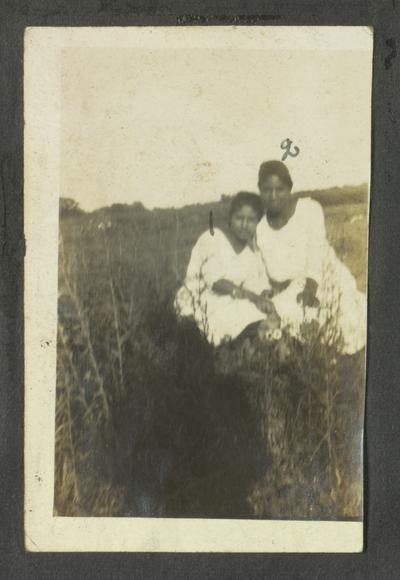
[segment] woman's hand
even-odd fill
[[[260,297],[264,299],[269,300],[274,296],[274,292],[272,288],[268,289],[266,289],[261,292]]]
[[[317,289],[318,291],[318,286],[317,282],[313,279],[307,277],[305,286],[302,292],[297,295],[297,302],[302,304],[303,306],[312,307],[318,307],[320,303],[316,295]]]
[[[230,295],[233,297],[237,298],[241,297],[242,289],[234,284],[230,281],[223,279],[221,279],[213,284],[212,289],[214,292],[220,295]]]
[[[269,318],[273,319],[275,318],[280,321],[279,315],[277,313],[274,305],[272,301],[268,299],[264,298],[261,295],[256,298],[255,297],[254,303],[258,309],[269,317]]]
[[[242,299],[246,297],[245,295],[245,291],[239,286],[234,286],[231,293],[232,297],[236,299]]]
[[[261,297],[258,297],[253,301],[256,307],[262,312],[266,314],[269,314],[271,310],[270,304],[272,304],[271,301],[260,296]]]

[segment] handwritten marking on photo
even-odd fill
[[[286,139],[282,141],[280,146],[282,150],[286,150],[285,151],[282,157],[282,161],[285,161],[288,156],[295,157],[300,153],[300,149],[296,146],[293,147],[293,152],[291,151],[291,147],[293,143],[290,139],[286,138]]]

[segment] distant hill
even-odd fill
[[[212,211],[217,226],[220,219],[225,219],[226,211],[229,206],[232,196],[222,195],[219,201],[192,204],[177,208],[156,208],[149,210],[140,202],[135,202],[131,204],[124,204],[118,203],[89,212],[84,212],[73,199],[60,198],[60,218],[71,217],[89,218],[99,221],[116,219],[120,221],[131,221],[133,217],[136,222],[146,222],[155,218],[163,222],[169,222],[177,216],[179,220],[188,218],[194,222],[199,221],[204,222],[204,216],[208,216]],[[295,195],[300,198],[310,197],[318,201],[323,206],[338,206],[344,204],[366,204],[368,200],[368,187],[366,183],[358,186],[352,186],[336,187],[323,190],[304,191],[296,192]],[[142,199],[145,201],[145,194]]]
[[[323,190],[318,190],[299,192],[295,194],[301,198],[310,197],[318,201],[324,206],[329,206],[345,204],[349,204],[367,203],[368,199],[368,184],[363,184],[359,186],[352,186],[336,187]]]

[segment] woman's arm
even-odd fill
[[[306,248],[306,255],[304,275],[307,279],[306,288],[306,293],[316,293],[320,284],[325,274],[324,267],[325,258],[328,244],[325,223],[324,211],[319,203],[314,200],[309,200],[309,214],[307,222],[307,234],[308,238]]]
[[[324,275],[324,258],[327,246],[327,242],[324,213],[320,204],[314,200],[307,200],[307,218],[305,221],[305,226],[307,234],[307,243],[305,247],[304,263],[303,274],[304,278],[302,290],[297,293],[296,299],[298,303],[308,307],[319,307],[319,301],[317,297],[319,286]]]
[[[264,292],[259,295],[229,281],[224,279],[221,279],[214,283],[212,290],[221,295],[228,295],[238,299],[246,299],[253,303],[261,312],[270,315],[278,316],[273,302],[267,298]]]
[[[218,294],[223,295],[230,295],[236,298],[244,298],[242,288],[225,279],[219,279],[212,285],[212,290]]]

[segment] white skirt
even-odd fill
[[[361,350],[366,345],[366,332],[367,300],[365,295],[357,289],[355,280],[351,273],[346,266],[331,254],[330,260],[327,264],[324,278],[317,291],[317,297],[320,303],[320,307],[305,307],[297,302],[297,296],[305,287],[305,278],[293,280],[285,290],[273,298],[273,302],[282,322],[282,327],[286,326],[293,337],[302,338],[302,324],[314,321],[326,328],[326,335],[335,341],[342,353],[351,355]]]
[[[224,338],[235,339],[248,325],[263,320],[267,317],[252,303],[246,299],[235,299],[227,295],[221,296],[207,289],[202,292],[201,297],[197,296],[185,287],[181,287],[177,294],[175,301],[175,308],[178,314],[182,316],[192,316],[195,320],[197,325],[202,333],[204,333],[208,340],[216,346],[220,344]]]

